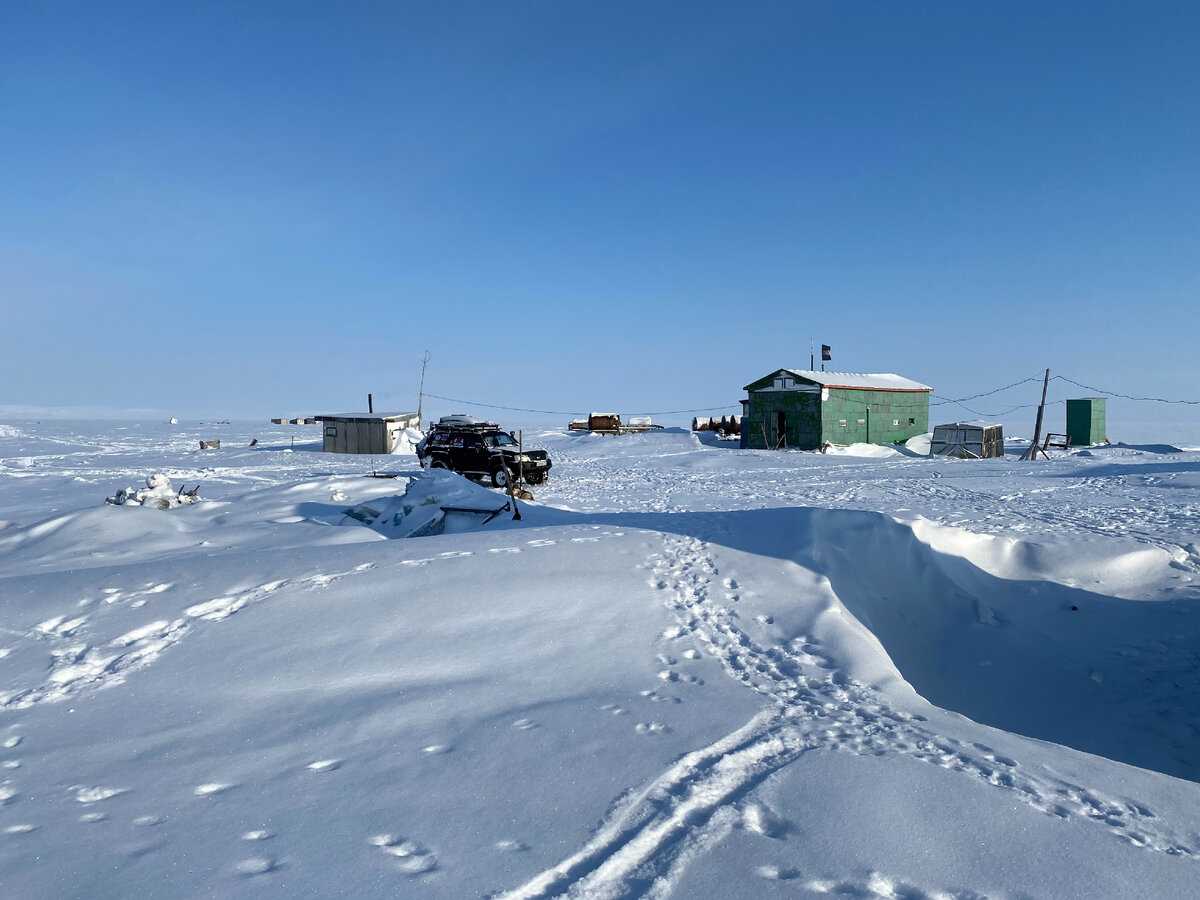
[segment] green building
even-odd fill
[[[1095,397],[1091,398],[1069,399],[1066,402],[1066,426],[1070,446],[1089,446],[1107,442],[1106,411],[1105,398]]]
[[[869,374],[780,369],[746,386],[748,397],[743,403],[741,447],[756,449],[816,449],[826,444],[845,445],[856,443],[892,444],[928,432],[930,387],[895,374]]]

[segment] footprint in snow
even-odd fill
[[[761,624],[768,625],[773,624],[774,621],[773,616],[767,615],[760,615],[756,616],[756,620]]]
[[[243,859],[234,866],[235,873],[239,876],[248,878],[268,874],[278,868],[278,862],[270,857],[259,856]]]
[[[449,745],[439,744],[432,744],[422,748],[422,752],[428,755],[439,755],[449,753],[452,749]]]
[[[501,547],[497,548],[490,548],[487,552],[494,554],[502,554],[507,553],[509,554],[521,552],[520,548],[514,547]]]
[[[548,539],[540,539],[536,540],[527,541],[528,546],[535,547],[546,547],[554,545],[558,542],[557,541]]]
[[[274,836],[272,833],[266,830],[253,830],[243,833],[239,838],[244,841],[255,842],[267,840]]]
[[[696,660],[701,658],[701,653],[694,649],[687,649],[682,654],[683,657],[689,660]]]
[[[307,769],[316,773],[321,773],[334,771],[341,767],[341,760],[337,759],[323,759],[311,763],[306,766]]]
[[[206,797],[215,796],[226,792],[235,786],[231,784],[219,783],[205,783],[196,787],[193,792],[196,797]]]
[[[162,817],[155,815],[143,815],[133,819],[132,824],[139,827],[153,827],[162,823]]]
[[[520,718],[512,723],[512,727],[515,729],[524,731],[538,728],[539,724],[536,722],[527,718]]]
[[[4,749],[13,749],[19,746],[23,740],[23,736],[19,735],[14,735],[5,740],[2,745]]]
[[[90,813],[85,813],[78,818],[81,823],[97,823],[105,821],[108,819],[108,814],[101,812],[94,812]]]
[[[494,846],[498,850],[505,852],[521,852],[526,851],[530,848],[524,843],[517,840],[504,839],[496,842]]]
[[[19,823],[4,828],[4,833],[11,835],[22,835],[31,833],[36,830],[39,826],[29,823]]]
[[[414,877],[437,869],[437,859],[435,854],[415,841],[405,839],[393,834],[380,834],[370,838],[368,842],[377,847],[385,854],[399,861],[398,867],[404,874]]]
[[[669,727],[663,723],[655,721],[650,722],[640,722],[635,725],[635,731],[640,734],[648,734],[653,735],[666,733],[670,731]]]
[[[80,787],[76,789],[75,799],[82,804],[90,804],[103,801],[122,794],[127,793],[127,789],[114,788],[99,786],[93,787]]]
[[[755,871],[758,876],[767,880],[786,881],[798,878],[800,874],[798,870],[790,867],[783,867],[775,865],[764,865],[758,867]],[[869,896],[896,896],[894,895],[866,895]],[[854,896],[865,896],[855,892]]]

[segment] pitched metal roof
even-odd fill
[[[786,372],[829,388],[839,388],[898,391],[930,392],[934,389],[929,386],[893,373],[860,373],[819,371],[795,369],[782,369]]]
[[[352,412],[324,414],[313,417],[319,421],[356,419],[363,420],[382,420],[413,419],[417,416],[416,412],[362,412]]]

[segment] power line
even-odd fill
[[[1037,381],[1041,376],[1031,376],[1009,384],[990,390],[965,397],[959,398],[939,398],[942,402],[959,403],[993,395],[1012,388],[1028,383]]]
[[[931,407],[946,405],[955,405],[978,417],[985,418],[1001,418],[1021,410],[1037,408],[1037,403],[1017,404],[996,412],[984,412],[970,406],[966,402],[994,395],[1039,380],[1040,376],[1031,376],[998,387],[961,398],[949,398],[931,393]],[[420,396],[477,407],[507,411],[561,416],[586,416],[586,412],[578,410],[568,411],[520,407],[452,397],[421,391]],[[1200,400],[1175,399],[1135,396],[1107,390],[1090,385],[1056,374],[1052,379],[1065,382],[1080,388],[1109,396],[1128,400],[1200,406]],[[709,412],[739,408],[741,400],[730,403],[694,408],[632,413],[627,415],[665,416]],[[1065,399],[1050,401],[1047,405],[1065,404]],[[862,406],[869,407],[870,403],[859,401]]]
[[[502,405],[449,397],[428,392],[423,392],[423,396],[456,403],[493,409],[551,415],[583,416],[588,414],[580,411],[546,410]],[[668,415],[703,412],[740,407],[740,401],[732,403],[699,408],[644,412],[627,413],[627,415]]]
[[[1155,397],[1140,397],[1106,390],[1079,382],[1061,375],[1055,375],[1054,379],[1061,380],[1081,388],[1109,396],[1129,400],[1188,405],[1200,405],[1200,400],[1174,399]]]

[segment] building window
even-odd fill
[[[864,425],[865,423],[865,419],[861,418],[857,420],[857,424],[860,425]]]
[[[908,421],[909,425],[915,425],[916,423],[915,417],[914,419],[910,417]]]
[[[900,425],[900,420],[898,419],[893,419],[893,426],[896,427]]]
[[[841,428],[846,428],[848,424],[847,420],[843,419],[838,421]]]

